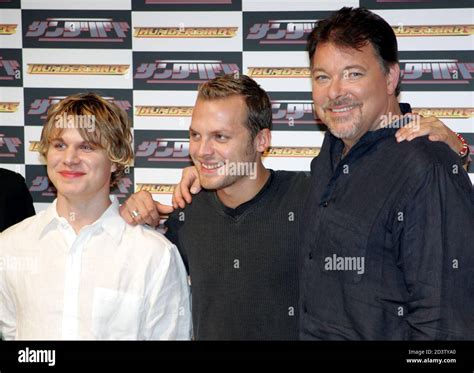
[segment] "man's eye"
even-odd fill
[[[193,140],[198,140],[199,138],[199,134],[195,133],[190,133],[190,138]]]
[[[359,72],[350,72],[349,75],[349,77],[353,78],[357,78],[358,77],[363,76],[363,74]]]
[[[223,135],[216,135],[216,139],[219,141],[225,141],[229,138],[227,136]]]
[[[63,143],[54,143],[53,146],[55,149],[63,149],[65,148],[65,144]]]
[[[328,76],[324,75],[318,75],[313,78],[317,81],[324,81],[328,79]]]
[[[94,150],[92,146],[89,144],[82,144],[80,147],[81,150],[88,151],[92,151]]]

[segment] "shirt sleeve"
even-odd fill
[[[187,280],[186,270],[175,245],[171,245],[163,257],[160,264],[153,275],[145,299],[146,309],[144,332],[144,339],[153,340],[190,340],[192,332],[191,314],[190,305],[190,292]]]
[[[398,228],[400,236],[399,256],[401,269],[404,276],[408,297],[405,316],[410,330],[407,338],[411,340],[423,339],[442,340],[474,339],[474,252],[472,244],[474,240],[474,192],[467,176],[459,165],[450,170],[440,165],[433,165],[417,183],[401,214],[402,220]]]
[[[9,244],[5,241],[7,241],[0,233],[0,338],[6,340],[13,340],[16,336],[16,314],[14,302],[9,290],[7,280],[8,260],[1,248]]]

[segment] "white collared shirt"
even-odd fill
[[[57,215],[56,200],[44,211],[12,227],[0,234],[0,332],[4,339],[78,340],[83,339],[118,339],[138,340],[191,339],[190,297],[185,268],[176,247],[160,233],[142,226],[130,226],[120,217],[118,200],[111,195],[112,203],[99,219],[76,234],[66,219]]]

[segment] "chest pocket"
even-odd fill
[[[94,291],[94,295],[92,313],[92,324],[93,334],[95,338],[101,340],[105,339],[130,340],[139,339],[139,334],[142,310],[143,310],[143,298],[138,295],[120,292],[109,289],[97,287]]]
[[[321,226],[322,247],[319,258],[321,262],[321,270],[324,275],[336,277],[346,283],[358,283],[363,279],[366,272],[368,262],[366,256],[369,230],[369,226],[353,217],[333,209],[323,218]]]

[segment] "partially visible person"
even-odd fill
[[[19,174],[9,170],[0,168],[0,232],[17,223],[35,214],[32,198],[28,190],[23,177]]]
[[[57,190],[57,198],[46,210],[11,227],[0,235],[0,259],[3,265],[0,269],[0,332],[5,339],[125,340],[152,340],[191,339],[189,292],[185,268],[176,247],[156,231],[141,226],[135,227],[126,224],[120,216],[118,200],[109,194],[111,185],[123,174],[125,168],[133,160],[132,139],[129,121],[124,111],[94,93],[69,96],[50,109],[41,135],[40,152],[46,161],[48,176]],[[87,117],[92,126],[85,128],[79,124]],[[68,118],[68,123],[61,123],[58,118]]]

